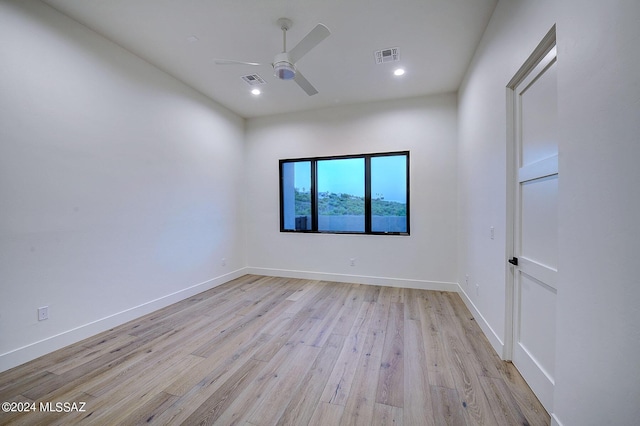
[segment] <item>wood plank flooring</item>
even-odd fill
[[[511,363],[500,361],[458,295],[453,293],[248,275],[0,374],[0,401],[35,403],[36,412],[0,412],[0,424],[69,424],[304,425],[549,425],[550,418]],[[84,403],[84,411],[56,412],[56,403]],[[51,403],[48,411],[40,411],[41,404]]]

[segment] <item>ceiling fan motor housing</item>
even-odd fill
[[[287,51],[279,54],[275,57],[273,65],[274,71],[274,75],[278,78],[283,80],[287,80],[294,79],[296,72],[294,65],[290,61]]]

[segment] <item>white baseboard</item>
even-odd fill
[[[562,424],[555,414],[556,413],[551,413],[551,421],[550,426],[563,426]]]
[[[225,283],[248,273],[245,267],[229,273],[194,285],[178,291],[113,314],[108,316],[49,337],[22,347],[13,350],[0,355],[0,372],[4,371],[32,360],[41,356],[82,340],[137,318],[185,299],[194,295]]]
[[[397,278],[379,277],[357,275],[304,271],[253,267],[247,267],[246,273],[251,274],[278,277],[306,279],[352,283],[417,289],[458,292],[459,287],[457,283]]]
[[[494,349],[501,358],[503,357],[504,343],[482,315],[464,291],[461,286],[457,285],[457,291],[465,304],[474,317],[483,332]]]

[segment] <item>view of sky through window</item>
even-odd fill
[[[387,156],[373,157],[371,160],[371,194],[372,198],[382,198],[387,201],[393,201],[401,203],[406,203],[406,156]]]
[[[354,158],[352,159],[335,159],[318,161],[317,165],[318,183],[318,193],[326,192],[338,194],[349,194],[355,196],[364,197],[364,159],[360,158]]]

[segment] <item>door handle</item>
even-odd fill
[[[516,266],[518,265],[518,259],[517,257],[513,257],[510,259],[508,259],[508,262],[513,265]]]

